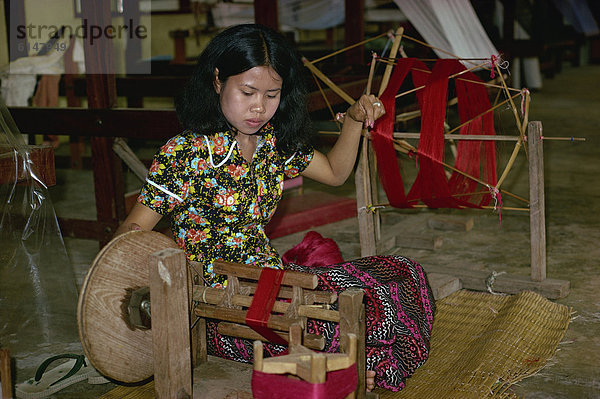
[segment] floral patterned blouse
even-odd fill
[[[227,261],[278,268],[282,267],[280,257],[265,234],[264,227],[274,214],[282,194],[284,174],[289,177],[295,177],[306,168],[312,159],[314,152],[312,148],[297,152],[287,159],[279,155],[275,147],[276,140],[272,125],[266,124],[259,133],[257,148],[251,163],[244,159],[231,131],[220,132],[211,137],[188,131],[172,138],[157,153],[150,168],[147,180],[137,201],[162,215],[170,217],[174,238],[185,253],[188,260],[203,263],[205,280],[214,287],[223,287],[226,283],[225,278],[212,273],[213,261],[219,259]]]

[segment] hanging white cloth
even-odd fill
[[[52,50],[45,55],[24,57],[19,58],[0,68],[0,72],[1,88],[0,92],[5,102],[8,106],[29,106],[28,101],[33,95],[38,75],[47,75],[62,74],[64,70],[63,58],[65,50],[69,44],[68,39],[60,39],[59,45],[53,46]]]
[[[461,58],[490,58],[493,54],[497,56],[498,52],[483,28],[469,0],[393,0],[398,7],[429,45],[433,46],[436,54],[441,58],[448,58],[455,55]]]
[[[345,16],[345,0],[278,0],[278,12],[280,24],[283,30],[299,29],[308,30],[317,30],[330,28],[343,24]],[[252,3],[239,3],[219,2],[210,8],[216,27],[225,27],[242,23],[254,23],[254,7]]]
[[[588,37],[600,34],[600,30],[586,1],[584,0],[554,0],[554,3],[564,17],[573,27],[576,31],[582,33]]]
[[[523,58],[515,57],[510,66],[512,82],[512,86],[516,88],[526,87],[530,89],[539,90],[543,88],[543,83],[539,59],[538,57],[527,57]],[[494,21],[499,30],[501,37],[504,37],[503,26],[503,15],[504,13],[502,1],[495,0],[495,14]],[[513,38],[527,40],[531,38],[529,34],[525,30],[517,21],[514,22]]]
[[[331,28],[343,24],[345,16],[345,0],[278,0],[279,17],[282,24],[298,29],[310,30]]]

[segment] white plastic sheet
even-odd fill
[[[17,380],[31,377],[30,373],[47,357],[80,347],[77,331],[76,311],[77,297],[76,280],[68,257],[48,190],[31,160],[30,152],[4,104],[0,99],[0,159],[5,166],[10,164],[10,169],[4,169],[4,181],[8,175],[12,177],[9,182],[0,185],[0,344],[9,350],[16,360]],[[28,370],[24,375],[19,375],[19,370]]]

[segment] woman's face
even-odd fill
[[[273,117],[279,105],[282,85],[282,78],[271,67],[259,66],[248,70],[240,74],[231,76],[224,82],[219,81],[218,77],[215,78],[215,90],[219,94],[221,110],[229,123],[241,133],[250,135],[255,133]]]

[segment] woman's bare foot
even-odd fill
[[[375,386],[375,371],[371,370],[366,370],[366,391],[370,393]]]

